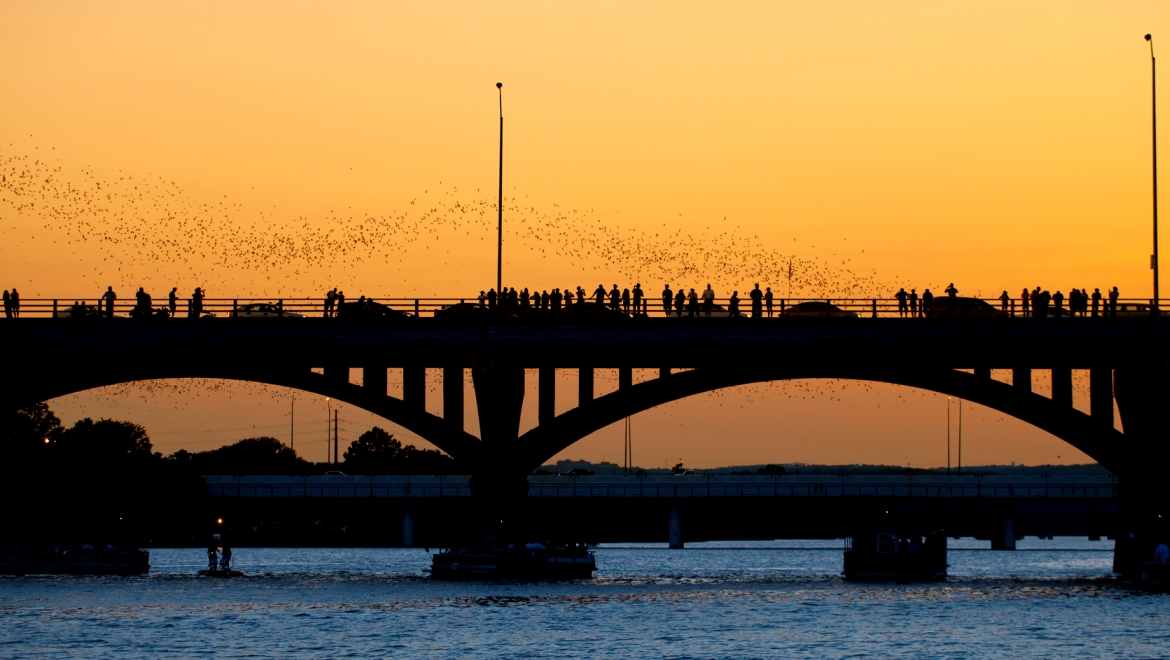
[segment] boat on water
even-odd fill
[[[130,575],[145,574],[149,572],[149,552],[133,549],[120,549],[110,545],[99,547],[86,544],[78,546],[53,545],[49,546],[11,546],[0,548],[0,574],[11,575],[34,575],[38,574],[67,575]]]
[[[862,519],[851,525],[844,560],[844,578],[853,581],[886,582],[940,581],[947,577],[947,543],[945,533],[941,525],[934,524],[914,514],[889,509]]]
[[[223,570],[211,571],[207,569],[204,569],[197,572],[199,576],[218,578],[229,578],[246,577],[244,572],[232,570]]]
[[[556,580],[589,579],[596,569],[596,557],[586,544],[556,544],[528,543],[469,548],[455,548],[442,550],[432,556],[431,574],[434,578],[454,580],[463,579],[535,579]]]

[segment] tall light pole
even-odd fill
[[[1146,34],[1145,39],[1150,43],[1151,65],[1152,137],[1153,187],[1153,253],[1151,257],[1151,267],[1154,273],[1154,284],[1153,288],[1154,296],[1153,307],[1156,312],[1159,305],[1159,274],[1158,251],[1158,233],[1157,152],[1156,129],[1156,67],[1151,34]]]
[[[947,400],[947,474],[949,475],[951,471],[951,417],[950,413],[951,409],[951,403],[952,397],[948,395]]]
[[[502,113],[502,82],[495,83],[499,93],[500,136],[499,159],[498,209],[498,248],[497,271],[497,282],[496,293],[498,298],[502,293],[502,214],[503,192],[502,188],[503,164],[503,151],[504,121]]]

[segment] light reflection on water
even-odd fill
[[[840,541],[701,543],[676,552],[660,546],[611,545],[598,548],[599,571],[593,580],[569,583],[444,583],[431,581],[424,571],[430,559],[422,549],[237,549],[234,563],[249,576],[235,581],[194,577],[204,558],[200,550],[152,550],[152,574],[133,578],[67,577],[0,578],[0,657],[105,657],[182,658],[198,655],[269,657],[354,657],[411,656],[556,657],[589,655],[613,657],[841,657],[853,655],[959,657],[1166,656],[1170,647],[1170,596],[1124,591],[1111,576],[1112,543],[1069,539],[1023,541],[1016,552],[990,552],[985,541],[950,541],[950,579],[940,584],[860,585],[842,582]]]

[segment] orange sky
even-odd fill
[[[644,278],[657,291],[665,276],[644,259],[645,250],[678,230],[691,233],[690,251],[723,240],[873,275],[881,284],[935,286],[954,280],[964,293],[994,295],[1003,289],[1120,286],[1124,295],[1148,295],[1150,290],[1149,59],[1144,33],[1170,36],[1165,3],[773,3],[177,3],[1,3],[0,50],[6,70],[0,105],[0,161],[6,172],[59,169],[34,207],[0,184],[0,281],[30,296],[93,297],[109,283],[119,289],[210,286],[212,295],[316,295],[327,284],[376,295],[470,295],[494,281],[492,234],[486,223],[455,223],[452,203],[483,211],[495,190],[497,134],[495,81],[505,82],[506,186],[511,196],[505,270],[518,286],[549,287]],[[756,395],[729,414],[729,396],[699,398],[634,420],[647,465],[681,458],[694,465],[773,461],[859,461],[938,465],[946,412],[941,397],[893,388],[823,388],[814,399],[792,399],[793,387]],[[249,421],[279,426],[288,400],[244,387],[196,397],[97,392],[53,402],[67,419],[83,413],[143,420],[159,445],[200,448],[236,438]],[[968,451],[975,462],[1065,462],[1084,458],[1040,432],[985,411],[986,429],[972,412]],[[239,259],[256,240],[397,223],[363,251],[294,256],[243,267]],[[77,227],[53,195],[63,190],[98,191],[119,195]],[[621,428],[610,428],[570,449],[568,456],[619,459]],[[749,275],[708,265],[681,284],[745,289]],[[149,247],[165,239],[200,248],[186,262]],[[209,244],[235,252],[228,266],[198,252]],[[203,218],[212,235],[178,225],[187,218]],[[598,249],[599,226],[621,249]],[[353,412],[355,428],[374,422]]]

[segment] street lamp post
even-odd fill
[[[1151,267],[1154,274],[1153,291],[1154,295],[1153,306],[1154,311],[1158,311],[1159,301],[1158,223],[1158,192],[1157,161],[1156,114],[1156,67],[1151,34],[1146,34],[1145,39],[1150,43],[1151,65],[1152,134],[1153,196],[1153,253],[1151,257]]]
[[[952,397],[948,395],[947,400],[947,474],[949,475],[951,471],[951,417],[950,413],[951,409],[951,403]]]
[[[496,293],[497,297],[502,296],[502,206],[503,200],[502,193],[504,120],[502,113],[502,82],[497,82],[496,86],[499,92],[500,135],[499,162],[498,203],[498,248],[497,271],[497,282]]]

